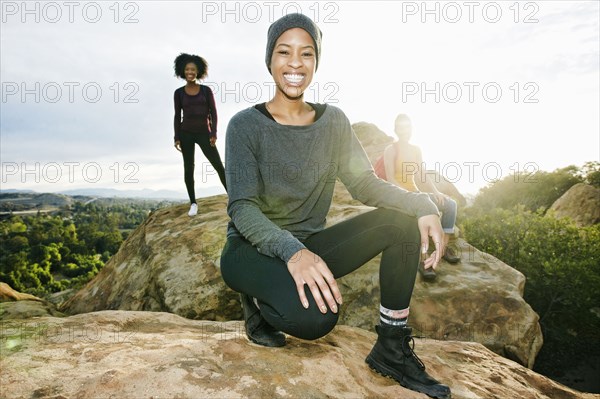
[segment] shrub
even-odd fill
[[[518,205],[510,210],[497,208],[487,212],[472,208],[465,211],[462,224],[466,240],[479,249],[493,255],[523,273],[527,279],[525,287],[524,298],[540,316],[540,323],[544,332],[545,344],[540,355],[552,360],[553,364],[575,362],[582,345],[600,348],[600,339],[597,332],[600,328],[600,318],[593,313],[592,309],[600,307],[600,297],[596,294],[600,283],[600,225],[579,228],[568,219],[558,219],[550,215],[543,216],[542,211],[532,212]]]

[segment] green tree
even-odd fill
[[[53,213],[38,212],[35,216],[22,216],[12,215],[8,218],[0,221],[0,281],[6,282],[19,291],[40,295],[82,285],[91,279],[117,251],[129,232],[145,220],[151,207],[156,207],[157,203],[165,207],[173,203],[142,200],[100,199],[87,204],[75,200],[72,206],[66,206]]]
[[[480,190],[474,201],[473,207],[490,210],[496,208],[510,209],[519,204],[523,205],[527,210],[535,211],[540,208],[546,210],[571,187],[577,183],[583,182],[580,171],[576,166],[570,166],[550,172],[540,171],[533,173],[520,172],[506,177]]]
[[[580,175],[584,182],[593,186],[600,188],[600,162],[594,161],[586,162],[581,169]]]

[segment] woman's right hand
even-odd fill
[[[174,145],[177,150],[181,152],[182,151],[181,149],[181,145],[179,139],[177,142],[176,140]]]
[[[337,304],[342,304],[342,297],[334,277],[324,261],[320,257],[309,250],[304,248],[294,254],[287,263],[288,270],[295,281],[299,296],[302,304],[304,308],[308,308],[309,304],[305,294],[304,285],[307,284],[321,312],[325,314],[327,311],[326,301],[333,313],[338,313],[338,308]]]
[[[431,267],[435,270],[441,259],[441,254],[443,254],[445,249],[443,238],[444,233],[441,224],[439,215],[431,214],[419,217],[417,221],[421,239],[421,253],[424,259],[424,268],[427,269]],[[429,237],[434,241],[435,249],[428,257]]]

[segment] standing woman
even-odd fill
[[[302,14],[287,14],[269,27],[265,62],[276,86],[275,95],[270,101],[240,111],[229,122],[226,141],[226,166],[229,201],[227,239],[221,255],[221,273],[227,285],[241,294],[246,333],[251,341],[263,346],[285,346],[285,333],[304,339],[316,339],[329,333],[337,322],[342,299],[336,280],[358,268],[381,252],[379,322],[376,326],[378,338],[366,361],[371,368],[394,379],[404,386],[437,398],[450,398],[450,389],[427,374],[423,364],[411,348],[411,328],[407,326],[410,301],[421,253],[427,266],[436,267],[443,249],[439,211],[427,194],[409,192],[377,177],[345,114],[334,105],[306,103],[303,96],[318,66],[321,53],[321,32],[314,22]],[[329,227],[324,226],[338,177],[356,200],[378,208]],[[427,246],[431,235],[437,249],[427,257]]]
[[[195,144],[199,145],[203,153],[217,172],[223,185],[227,189],[226,184],[225,171],[216,146],[217,134],[217,113],[213,93],[209,87],[195,82],[206,78],[208,63],[200,56],[181,53],[175,60],[174,64],[175,76],[186,80],[186,85],[174,90],[174,106],[175,110],[174,125],[174,147],[182,153],[184,165],[184,179],[191,205],[188,215],[193,216],[197,214],[197,206],[194,185],[194,170]]]

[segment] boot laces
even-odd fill
[[[413,337],[410,335],[406,335],[402,341],[402,348],[403,354],[407,357],[413,357],[416,362],[418,367],[422,370],[425,370],[425,366],[424,364],[414,351],[414,347],[415,343]]]

